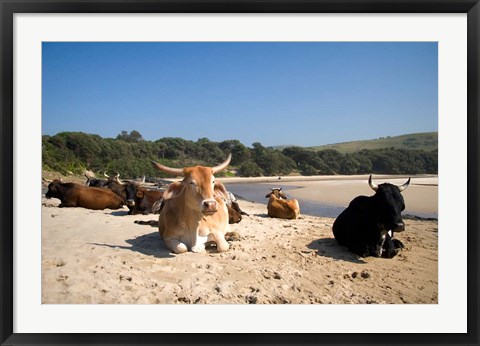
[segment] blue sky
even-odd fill
[[[255,42],[221,42],[71,43],[47,42],[42,44],[42,134],[51,135],[64,131],[79,131],[114,138],[122,131],[138,130],[146,140],[154,140],[164,137],[180,137],[194,141],[205,136],[213,141],[237,139],[248,146],[257,141],[266,146],[287,144],[309,146],[438,130],[438,52],[436,42],[397,43]]]

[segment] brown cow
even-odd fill
[[[161,201],[163,197],[163,191],[157,190],[149,190],[143,187],[137,186],[134,201],[134,206],[132,210],[132,215],[139,214],[145,214],[154,213],[153,206],[157,201]]]
[[[242,215],[246,215],[248,216],[249,214],[241,210],[239,205],[234,194],[227,190],[228,198],[226,201],[228,211],[229,219],[229,224],[238,223],[242,220]]]
[[[272,192],[271,192],[264,197],[269,198],[267,208],[268,212],[268,216],[276,218],[289,219],[297,219],[300,213],[300,208],[297,200],[295,199],[288,200],[285,194],[281,190],[283,188],[271,188]]]
[[[223,252],[229,250],[229,245],[225,238],[229,234],[228,212],[224,200],[228,198],[227,192],[223,184],[214,181],[214,174],[226,168],[230,162],[231,154],[226,161],[215,167],[206,167],[200,166],[181,168],[171,168],[152,161],[153,165],[161,171],[177,176],[184,176],[183,181],[171,183],[164,193],[164,205],[160,212],[159,221],[159,232],[165,243],[166,247],[176,253],[184,253],[190,250],[194,252],[205,252],[205,242],[215,242],[218,251]]]
[[[81,207],[89,209],[100,210],[108,208],[111,209],[120,209],[124,204],[122,199],[114,193],[108,189],[84,186],[79,184],[71,183],[64,183],[59,180],[53,180],[48,186],[48,190],[45,196],[48,198],[57,198],[61,200],[59,207]]]

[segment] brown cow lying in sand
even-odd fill
[[[57,198],[61,200],[59,207],[81,207],[96,210],[102,210],[107,208],[112,209],[119,209],[124,205],[122,198],[121,198],[113,192],[107,189],[94,187],[85,186],[73,183],[64,183],[59,180],[53,180],[48,186],[48,190],[46,194],[46,198]]]
[[[229,191],[227,191],[228,198],[226,201],[228,211],[229,219],[229,224],[238,223],[242,220],[242,215],[246,215],[248,216],[249,214],[241,210],[241,209],[234,194]]]
[[[184,253],[190,250],[194,252],[205,252],[205,242],[215,242],[218,251],[223,252],[229,250],[229,245],[225,238],[229,233],[228,213],[225,201],[228,197],[225,187],[220,183],[214,181],[214,174],[226,168],[231,160],[231,154],[226,161],[215,167],[206,167],[200,166],[181,168],[171,168],[152,161],[153,165],[161,171],[177,176],[184,176],[183,181],[170,183],[163,196],[164,205],[160,211],[159,222],[159,231],[167,248],[176,253]]]
[[[150,190],[140,186],[138,186],[136,190],[134,201],[135,205],[132,211],[132,215],[139,214],[146,214],[155,213],[155,210],[159,210],[161,206],[157,203],[161,203],[163,196],[163,191],[157,190]]]
[[[267,208],[268,212],[268,216],[275,218],[290,219],[297,219],[300,213],[300,208],[297,200],[295,199],[288,200],[285,194],[281,190],[283,188],[271,188],[272,192],[271,192],[264,197],[269,198]]]

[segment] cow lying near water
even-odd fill
[[[113,192],[104,188],[91,187],[73,183],[65,183],[59,180],[53,180],[48,186],[48,190],[46,194],[46,198],[57,198],[61,200],[59,207],[81,207],[94,210],[113,209],[119,209],[124,205],[123,200]]]
[[[223,184],[215,181],[214,174],[226,168],[230,162],[231,154],[226,161],[216,167],[206,167],[200,166],[181,168],[171,168],[152,161],[155,168],[171,175],[184,177],[182,181],[169,184],[163,196],[164,204],[160,212],[159,221],[159,232],[167,248],[176,253],[184,253],[190,250],[194,252],[205,252],[205,242],[215,242],[218,251],[223,252],[229,250],[229,245],[225,238],[229,233],[228,213],[225,201],[228,197],[227,192]]]
[[[271,192],[264,197],[269,198],[267,206],[268,216],[275,218],[290,219],[297,219],[300,214],[300,209],[298,201],[295,199],[288,200],[286,195],[282,192],[282,188],[270,188]]]
[[[393,258],[404,245],[398,240],[393,238],[395,232],[401,232],[405,230],[405,226],[402,218],[401,213],[405,208],[404,198],[400,193],[410,185],[410,177],[407,182],[400,186],[393,185],[388,183],[377,185],[372,182],[372,177],[370,174],[368,184],[376,193],[372,196],[359,196],[352,200],[349,205],[335,220],[332,229],[335,238],[340,245],[346,246],[348,250],[362,257],[372,256],[377,257]]]

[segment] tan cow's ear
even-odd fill
[[[172,182],[174,183],[169,184],[166,191],[165,191],[163,195],[163,199],[165,200],[173,198],[176,198],[182,194],[184,190],[185,186],[180,182]]]
[[[229,198],[228,193],[225,187],[222,183],[218,182],[215,182],[214,187],[214,194],[215,196],[226,200]]]

